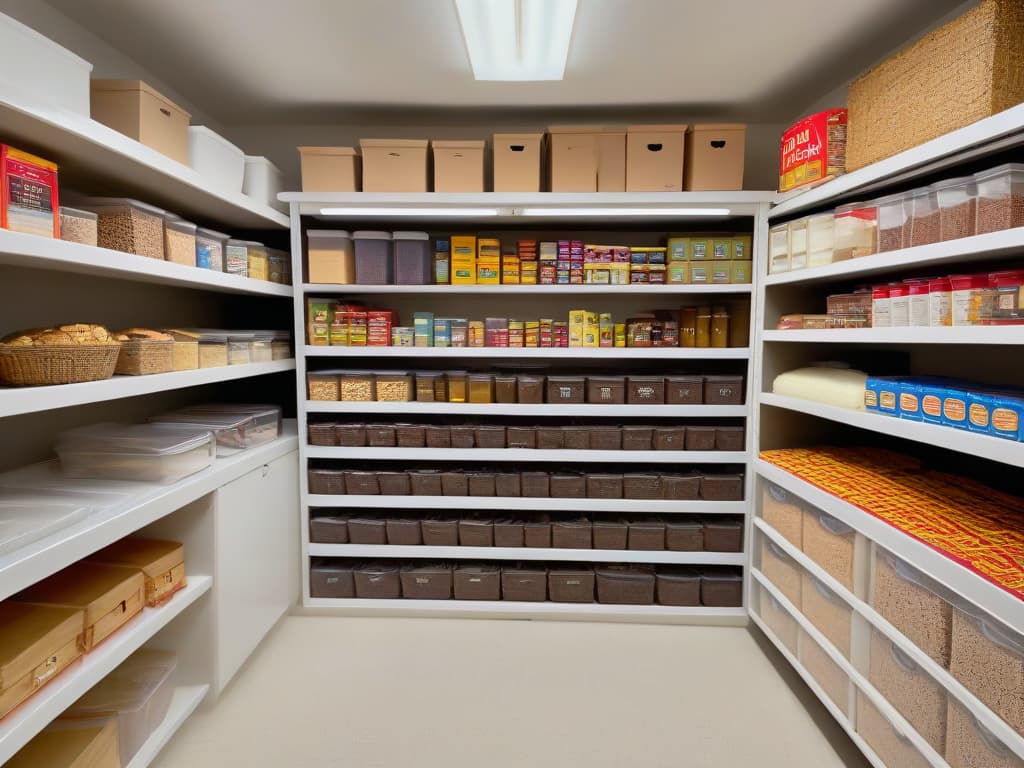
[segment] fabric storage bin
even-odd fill
[[[684,189],[691,191],[743,190],[745,142],[746,124],[698,124],[689,128],[685,135]]]
[[[390,232],[364,230],[353,232],[355,263],[355,283],[360,284],[394,284],[394,265],[392,236]]]
[[[689,501],[698,500],[702,480],[702,476],[696,473],[674,475],[661,475],[663,498],[667,500],[676,500]]]
[[[983,766],[987,768],[1024,768],[1024,760],[1016,756],[1008,746],[1003,743],[985,727],[953,697],[949,697],[949,705],[947,725],[947,744],[945,756],[950,768],[972,768]]]
[[[941,754],[945,751],[946,725],[948,704],[946,689],[926,672],[897,644],[873,627],[872,631],[868,680],[908,722],[928,744]]]
[[[537,427],[537,449],[542,450],[559,450],[564,448],[564,433],[562,427]]]
[[[425,427],[421,425],[397,424],[395,426],[396,446],[403,448],[422,448],[426,447]]]
[[[742,552],[743,532],[743,522],[726,518],[704,517],[702,521],[704,546],[706,551],[713,552]]]
[[[484,141],[475,140],[439,141],[431,141],[433,164],[434,192],[484,192]]]
[[[132,536],[122,539],[88,556],[87,561],[122,566],[139,570],[145,575],[145,602],[147,607],[156,607],[168,600],[177,592],[186,586],[185,547],[181,542]]]
[[[493,187],[495,192],[541,192],[542,163],[545,135],[541,133],[494,133],[493,138]]]
[[[326,558],[315,558],[311,564],[309,577],[310,581],[310,597],[315,598],[326,598],[341,599],[352,598],[356,597],[353,571],[353,567],[338,561]]]
[[[332,423],[310,423],[307,428],[309,445],[316,446],[337,446],[337,440],[336,425]]]
[[[626,389],[626,404],[665,404],[665,384],[664,377],[658,376],[631,376],[627,378]]]
[[[518,497],[522,495],[521,482],[521,478],[520,473],[513,472],[511,473],[495,473],[495,492],[498,497]]]
[[[686,428],[685,441],[685,449],[689,451],[711,451],[715,449],[716,427],[700,426],[690,426]]]
[[[639,473],[628,473],[623,475],[623,499],[650,500],[661,499],[663,493],[661,477],[655,474]]]
[[[547,473],[543,472],[521,472],[521,489],[523,497],[527,497],[542,498],[550,496],[550,479]]]
[[[322,516],[310,518],[310,542],[317,543],[344,544],[349,543],[348,516]]]
[[[242,190],[245,195],[274,209],[287,211],[287,205],[278,200],[278,195],[284,191],[284,177],[279,168],[264,156],[252,156],[246,155],[244,159],[245,167]]]
[[[959,681],[1020,734],[1024,735],[1024,637],[990,616],[980,608],[956,597],[952,617],[951,656],[949,670]]]
[[[0,668],[4,672],[0,684],[0,717],[4,716],[47,683],[80,657],[83,652],[80,642],[85,622],[84,611],[78,607],[50,605],[30,605],[8,600],[0,603],[0,624],[4,629],[4,641],[0,649]]]
[[[654,568],[642,566],[624,566],[608,565],[595,567],[595,572],[598,602],[604,604],[635,605],[650,605],[654,603],[656,581]]]
[[[567,450],[588,450],[590,447],[590,429],[585,426],[565,426],[561,428],[563,436],[563,447]]]
[[[586,381],[586,399],[588,403],[597,404],[623,404],[625,400],[625,378],[621,376],[587,376]]]
[[[524,543],[527,548],[551,548],[551,524],[546,515],[542,515],[533,520],[527,521],[524,526]]]
[[[386,528],[387,544],[395,546],[417,546],[422,544],[421,520],[413,518],[386,518]]]
[[[553,548],[566,549],[592,549],[592,524],[590,520],[585,518],[572,519],[552,520],[551,525],[551,539]]]
[[[490,565],[463,565],[456,568],[454,574],[454,584],[455,598],[459,600],[483,600],[496,601],[501,599],[501,571],[498,566]]]
[[[355,588],[357,598],[370,599],[396,599],[401,597],[401,590],[400,571],[398,566],[387,562],[378,563],[360,563],[353,568]]]
[[[760,617],[776,637],[791,653],[796,654],[800,628],[796,620],[772,595],[768,590],[758,583],[755,583],[754,589],[758,593],[757,612]]]
[[[769,539],[762,533],[758,532],[760,539],[760,570],[769,581],[799,610],[802,605],[801,601],[802,585],[802,568],[774,542]]]
[[[547,403],[574,404],[584,404],[586,380],[583,376],[548,376],[546,380]]]
[[[364,192],[428,192],[428,140],[360,139],[363,168],[362,186]]]
[[[745,431],[743,427],[735,426],[721,426],[715,427],[714,436],[714,450],[723,451],[743,451],[745,447]]]
[[[476,447],[476,428],[472,426],[463,426],[457,425],[450,427],[450,433],[451,447],[461,449],[472,448]]]
[[[431,517],[421,521],[421,529],[423,544],[427,546],[458,546],[458,520],[454,518]]]
[[[468,496],[469,492],[468,485],[468,478],[465,473],[458,471],[441,472],[441,481],[442,495],[447,496]]]
[[[628,541],[628,522],[623,519],[595,519],[592,524],[593,549],[606,550],[626,550]]]
[[[521,548],[525,546],[524,539],[524,522],[519,520],[515,520],[508,518],[494,520],[494,546],[498,547],[513,548]]]
[[[652,445],[655,450],[671,450],[673,451],[684,450],[687,427],[657,427],[653,429],[652,438]]]
[[[356,282],[354,245],[350,233],[343,230],[322,230],[308,229],[307,237],[308,282],[316,284],[352,284]]]
[[[665,401],[669,404],[702,404],[704,400],[703,387],[705,379],[701,376],[670,375],[665,377]]]
[[[588,567],[573,567],[563,566],[550,568],[548,574],[548,586],[549,598],[552,602],[571,603],[594,603],[595,591],[595,575],[593,569]]]
[[[387,534],[386,521],[382,519],[359,517],[354,516],[349,518],[348,527],[350,543],[368,545],[387,545]]]
[[[814,508],[806,508],[803,513],[804,517],[802,529],[802,549],[807,555],[851,592],[854,588],[854,551],[855,531],[834,517]]]
[[[188,144],[188,165],[205,178],[213,186],[236,193],[241,193],[245,168],[245,156],[243,151],[212,130],[204,126],[189,126],[187,130]]]
[[[449,426],[437,425],[427,425],[424,434],[426,448],[434,448],[447,449],[452,447],[451,432]]]
[[[708,501],[741,501],[743,497],[743,476],[736,474],[724,474],[720,475],[705,475],[701,478],[700,489],[701,498]]]
[[[409,477],[407,473],[403,471],[377,471],[377,481],[381,495],[410,495],[411,491],[411,485]]]
[[[909,564],[876,545],[873,586],[871,605],[919,648],[944,668],[949,668],[952,625],[952,604],[954,595],[932,579]]]
[[[550,475],[549,486],[549,494],[551,498],[573,498],[577,499],[586,497],[586,483],[585,478],[582,474],[574,473],[554,473]]]
[[[600,499],[619,499],[623,497],[623,475],[612,473],[586,473],[586,497]]]
[[[743,376],[727,375],[704,376],[704,403],[719,405],[742,405],[744,398]]]
[[[547,588],[548,574],[546,568],[521,565],[513,567],[502,567],[501,572],[501,583],[502,599],[506,601],[531,602],[544,602],[547,598]]]
[[[644,451],[651,450],[653,442],[654,428],[645,426],[623,426],[621,430],[622,449],[632,451]]]
[[[684,149],[686,125],[637,125],[627,127],[627,157],[626,190],[632,192],[669,191],[681,191],[683,182]]]
[[[801,594],[802,612],[845,657],[850,657],[853,612],[851,606],[819,580],[805,571],[802,575]]]
[[[397,443],[397,434],[395,425],[389,424],[366,424],[367,445],[371,447],[396,447]]]
[[[687,567],[659,567],[656,572],[656,593],[657,603],[661,605],[691,607],[700,606],[700,573],[696,569]]]
[[[666,527],[664,521],[651,519],[653,520],[642,520],[630,521],[628,525],[628,550],[661,551],[665,549]]]
[[[419,564],[403,566],[400,571],[401,590],[403,599],[436,600],[444,600],[451,599],[453,583],[452,570],[447,564]]]
[[[395,283],[399,285],[427,285],[433,283],[433,255],[431,251],[428,232],[416,231],[394,231],[392,235],[393,243]]]
[[[141,612],[145,602],[145,579],[142,571],[128,567],[80,561],[23,590],[9,599],[16,602],[60,606],[78,609],[83,620],[79,630],[81,646],[87,653]]]
[[[665,522],[665,549],[672,551],[701,551],[705,549],[704,536],[704,527],[699,520],[690,521],[671,519]],[[707,547],[708,551],[724,551]]]
[[[475,428],[475,441],[476,447],[484,449],[502,449],[506,448],[506,431],[504,426],[498,425],[482,425]]]
[[[443,495],[442,473],[437,470],[417,470],[409,472],[411,494],[417,496],[439,496]]]
[[[788,491],[777,485],[766,480],[762,480],[763,486],[761,516],[770,526],[798,548],[803,548],[803,526],[804,520],[802,507],[799,499]]]
[[[319,495],[337,495],[346,493],[345,474],[343,470],[309,469],[308,474],[309,493]]]
[[[351,192],[360,191],[361,181],[361,158],[352,147],[312,147],[302,146],[297,148],[300,154],[301,172],[301,184],[303,192]]]
[[[189,164],[189,124],[191,115],[166,97],[141,80],[118,80],[92,79],[90,83],[90,112],[93,119],[131,138],[184,165]]]
[[[505,429],[507,447],[511,449],[535,449],[537,446],[537,429],[534,427],[522,427],[510,426]]]
[[[722,568],[718,569],[704,569],[701,573],[701,604],[706,607],[739,607],[742,603],[742,591],[743,579],[739,569]]]
[[[345,491],[348,495],[380,495],[380,487],[378,481],[377,473],[372,471],[350,470],[344,470]]]
[[[798,658],[808,672],[817,682],[832,702],[842,711],[847,711],[849,704],[849,692],[850,682],[849,677],[827,652],[809,635],[800,628],[799,633],[799,649]]]
[[[521,404],[540,404],[544,402],[545,388],[545,376],[522,374],[517,374],[517,402]]]
[[[902,732],[878,710],[863,691],[857,689],[856,731],[886,766],[897,766],[901,768],[931,768],[931,765]]]
[[[476,518],[463,518],[458,522],[459,546],[494,547],[494,523],[492,519]]]
[[[597,426],[590,429],[589,442],[589,449],[594,450],[617,451],[622,449],[622,432],[620,427],[607,427]]]
[[[470,496],[479,497],[492,497],[496,495],[496,481],[494,473],[473,472],[468,474],[468,488]]]

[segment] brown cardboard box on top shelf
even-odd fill
[[[550,186],[552,192],[569,192],[624,191],[626,171],[626,130],[594,126],[554,126],[549,128],[550,140]]]
[[[672,125],[636,125],[627,127],[627,156],[626,191],[681,191],[683,182],[685,134],[688,126],[684,124]]]
[[[495,192],[538,192],[542,190],[542,163],[544,148],[544,133],[494,133],[493,138],[493,187]]]
[[[434,192],[484,192],[484,156],[485,142],[481,140],[462,140],[444,141],[432,140],[431,145],[433,158]]]
[[[429,187],[428,160],[428,140],[379,139],[360,139],[360,145],[363,161],[363,192],[427,192]]]
[[[746,126],[742,124],[697,124],[687,130],[685,138],[685,157],[684,188],[689,191],[720,191],[741,190],[743,186],[745,139]]]
[[[361,189],[361,158],[353,147],[319,147],[301,146],[296,148],[300,152],[302,192],[355,192]]]
[[[185,165],[189,164],[188,131],[191,115],[169,99],[141,80],[117,80],[95,79],[90,82],[91,118]]]

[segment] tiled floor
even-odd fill
[[[289,617],[272,633],[214,707],[195,714],[155,763],[155,768],[435,768],[568,768],[576,765],[591,768],[861,768],[867,764],[801,682],[791,687],[783,664],[754,630],[707,627],[435,619]]]

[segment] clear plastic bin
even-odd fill
[[[757,612],[759,616],[785,647],[793,654],[797,654],[797,641],[799,626],[795,618],[789,614],[777,600],[762,586],[755,581],[754,586],[759,598]]]
[[[857,731],[882,762],[891,768],[932,768],[930,764],[913,744],[888,718],[884,716],[864,693],[858,689],[857,696],[856,727]]]
[[[833,260],[838,261],[861,257],[873,254],[877,251],[878,226],[878,207],[870,203],[849,203],[836,208],[834,237]]]
[[[254,363],[263,362],[271,362],[273,359],[273,348],[274,332],[254,331],[249,346],[250,361]]]
[[[232,274],[247,278],[249,265],[248,248],[248,242],[231,238],[227,241],[224,248],[224,272]]]
[[[160,260],[164,260],[164,212],[160,209],[131,199],[121,198],[87,198],[79,207],[98,214],[97,235],[97,244],[101,247]]]
[[[250,351],[250,344],[253,340],[253,335],[248,333],[232,333],[228,335],[227,342],[228,365],[244,365],[252,362]]]
[[[933,185],[939,207],[940,231],[940,241],[946,241],[974,235],[976,230],[977,190],[973,176],[943,180]]]
[[[771,227],[769,234],[769,270],[772,274],[790,271],[789,223]]]
[[[164,252],[166,261],[187,266],[196,267],[196,237],[197,225],[169,214],[165,217],[164,228]]]
[[[424,285],[433,283],[433,256],[431,251],[428,233],[415,231],[397,231],[392,233],[393,241],[395,269],[395,283],[402,285]]]
[[[909,211],[905,194],[900,193],[877,199],[874,203],[877,207],[878,213],[878,237],[877,252],[888,252],[898,250],[909,246]]]
[[[804,572],[802,586],[802,612],[821,633],[846,657],[850,656],[853,613],[852,608],[834,592],[811,574]]]
[[[792,558],[777,544],[758,530],[758,535],[760,539],[760,569],[764,575],[797,609],[801,609],[801,581],[802,569],[796,561]]]
[[[855,530],[825,512],[809,507],[804,513],[803,528],[803,551],[829,574],[852,592],[854,587],[854,550]]]
[[[789,222],[789,271],[794,271],[806,268],[808,264],[808,229],[809,220],[805,218]]]
[[[834,261],[835,231],[835,217],[833,213],[827,213],[809,217],[807,221],[807,266],[811,267],[829,264]]]
[[[373,373],[366,371],[354,371],[350,370],[337,372],[340,382],[340,400],[345,401],[375,401],[375,377]]]
[[[98,241],[98,216],[95,212],[60,206],[60,236],[62,240],[85,245],[96,246]]]
[[[976,231],[979,234],[1024,226],[1024,164],[1016,163],[1009,163],[975,174],[975,181],[977,189],[977,208]]]
[[[212,230],[199,227],[195,231],[195,265],[200,268],[221,272],[225,271],[224,261],[225,257],[224,250],[229,239],[228,235]]]
[[[252,279],[270,281],[270,272],[269,251],[265,245],[256,241],[246,241],[247,253],[247,271],[246,276]]]
[[[945,756],[950,768],[1024,768],[1024,760],[1018,757],[955,699],[950,696],[947,731],[947,745]]]
[[[909,246],[914,247],[936,243],[940,241],[940,215],[936,190],[932,187],[915,190],[909,194],[907,202],[910,216],[909,229]]]
[[[847,712],[849,704],[849,690],[850,682],[849,677],[828,653],[808,634],[801,628],[799,634],[799,651],[798,656],[801,663],[809,673],[821,687],[830,700],[843,712]]]
[[[68,497],[48,495],[44,492],[2,490],[0,494],[0,556],[19,549],[78,522],[90,514],[94,509],[87,504],[75,501]]]
[[[762,501],[762,519],[789,541],[796,546],[802,548],[803,538],[803,512],[800,499],[783,488],[765,480],[763,484]]]
[[[400,401],[405,402],[414,400],[414,378],[412,374],[402,371],[380,372],[375,374],[375,395],[377,401]],[[343,378],[343,388],[345,383]],[[343,390],[343,399],[345,399]]]
[[[150,735],[163,721],[167,715],[174,692],[177,657],[173,652],[156,650],[140,649],[133,654],[65,711],[61,718],[74,720],[91,719],[106,716],[116,716],[118,721],[118,735],[122,765],[128,765]]]
[[[357,284],[394,284],[394,264],[392,242],[392,233],[382,231],[364,231],[354,231],[353,236],[355,248],[355,272]]]
[[[154,424],[128,424],[103,423],[62,432],[59,436],[55,447],[64,475],[74,478],[94,478],[164,483],[171,483],[209,467],[215,459],[216,445],[212,432],[204,430],[168,430]]]
[[[179,426],[195,430],[208,430],[214,433],[220,455],[261,445],[276,439],[280,433],[281,409],[275,406],[232,407],[211,405],[184,409],[155,416],[150,420],[154,423]]]

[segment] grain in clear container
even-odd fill
[[[394,371],[392,372],[379,372],[375,374],[375,393],[377,401],[413,401],[414,385],[414,377],[410,373],[402,371]]]
[[[160,209],[135,200],[123,198],[89,198],[79,207],[97,214],[97,244],[101,247],[160,260],[164,260],[164,212]]]
[[[98,241],[98,216],[95,212],[60,206],[60,236],[62,240],[84,245],[96,246]]]
[[[355,401],[364,402],[375,401],[375,378],[373,373],[366,371],[349,370],[340,372],[339,384],[340,388],[340,400],[345,401]]]
[[[164,246],[165,260],[172,263],[196,267],[196,236],[197,226],[193,223],[181,219],[169,213],[165,218],[164,227]]]

